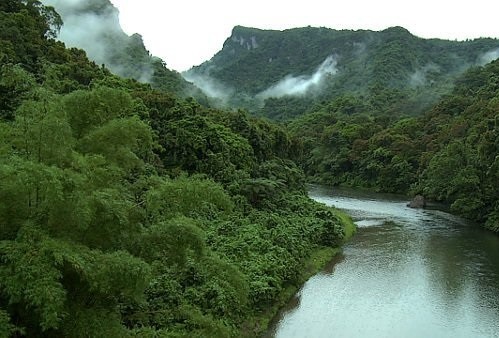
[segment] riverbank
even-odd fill
[[[332,261],[334,257],[342,251],[342,247],[324,247],[320,246],[311,252],[308,259],[304,263],[304,268],[295,283],[286,286],[280,294],[278,299],[273,305],[265,311],[257,314],[250,318],[244,325],[241,333],[243,338],[247,338],[260,336],[267,331],[270,324],[277,315],[280,309],[284,307],[297,292],[305,283],[308,279],[321,271],[328,263]],[[344,236],[342,244],[348,242],[356,232],[356,227],[350,216],[341,210],[335,209],[336,216],[338,217],[344,228]]]
[[[270,338],[299,337],[330,338],[331,331],[342,337],[377,337],[398,336],[411,338],[432,336],[450,338],[463,337],[494,337],[499,331],[499,313],[496,306],[499,298],[499,238],[460,217],[436,209],[410,209],[402,198],[356,191],[317,186],[310,189],[308,194],[316,201],[345,210],[362,228],[325,270],[308,279],[306,283],[273,321],[266,337]],[[362,325],[351,325],[362,317]]]

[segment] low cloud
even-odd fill
[[[439,73],[441,68],[437,65],[433,63],[430,63],[426,65],[417,69],[415,72],[411,74],[409,78],[409,82],[410,86],[414,87],[425,86],[429,83],[427,82],[432,80],[428,80],[428,76],[432,73]]]
[[[353,42],[352,45],[354,49],[353,51],[356,56],[358,57],[362,55],[366,52],[367,47],[366,43],[362,42]]]
[[[208,97],[214,98],[220,100],[222,105],[226,105],[228,101],[234,94],[234,90],[229,88],[220,82],[213,78],[208,75],[198,74],[192,71],[188,71],[181,74],[184,78],[184,79],[192,83],[202,90]]]
[[[317,69],[312,75],[304,75],[296,77],[290,75],[279,81],[279,82],[257,95],[257,98],[262,99],[273,97],[277,98],[285,96],[300,96],[315,91],[319,90],[322,86],[326,78],[337,73],[337,59],[333,56],[329,56]]]
[[[499,58],[499,48],[497,48],[489,51],[481,55],[478,59],[478,64],[483,66],[484,65],[493,61]]]
[[[118,12],[113,6],[105,7],[97,14],[89,9],[92,1],[76,0],[43,0],[43,3],[54,7],[61,16],[64,23],[60,31],[58,38],[62,41],[69,47],[74,47],[84,49],[89,57],[98,64],[107,64],[108,56],[111,52],[108,45],[103,41],[108,36],[123,35],[122,38],[127,36],[122,32],[119,23]]]
[[[142,82],[149,82],[153,74],[152,59],[145,58],[131,66],[127,49],[132,45],[143,44],[140,36],[136,35],[130,37],[123,32],[119,22],[119,11],[109,2],[98,0],[41,0],[46,5],[53,6],[61,16],[64,23],[57,38],[62,41],[69,47],[83,48],[91,60],[100,65],[103,64],[114,73],[121,76],[135,79]]]

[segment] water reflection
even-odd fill
[[[360,229],[354,240],[345,247],[343,255],[339,256],[322,272],[310,279],[284,311],[269,335],[279,337],[499,337],[499,238],[468,223],[459,218],[438,210],[416,210],[405,207],[406,200],[397,196],[383,196],[346,190],[332,192],[320,187],[313,187],[310,192],[311,196],[319,201],[344,209],[351,214]]]

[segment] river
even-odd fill
[[[323,271],[309,279],[276,319],[269,333],[270,337],[286,338],[383,337],[499,337],[499,237],[446,212],[427,209],[411,209],[406,206],[407,200],[396,197],[321,187],[311,187],[310,196],[318,201],[344,210],[351,215],[358,227],[357,233],[351,241],[344,246],[343,253],[335,258]]]

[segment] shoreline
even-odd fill
[[[321,271],[337,256],[342,252],[342,246],[350,240],[356,234],[357,229],[350,216],[346,213],[338,209],[334,208],[336,214],[344,226],[345,235],[341,244],[336,247],[318,247],[311,252],[308,259],[303,263],[304,267],[296,284],[291,284],[285,287],[280,294],[278,299],[271,307],[260,313],[254,314],[242,325],[240,333],[242,338],[259,337],[269,337],[268,332],[269,328],[276,318],[280,311],[304,285],[310,278]]]

